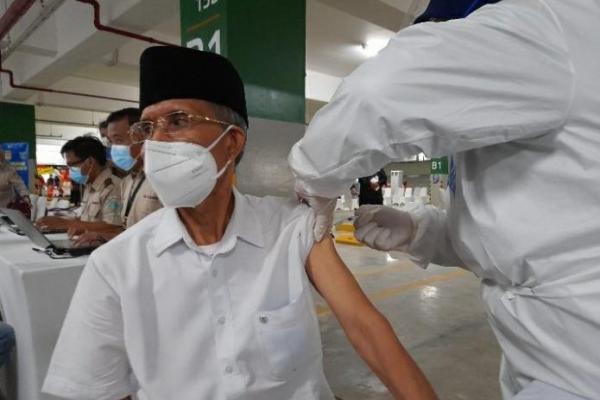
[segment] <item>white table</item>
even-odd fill
[[[33,251],[31,242],[25,237],[17,236],[0,226],[0,305],[5,321],[14,327],[16,333],[17,351],[9,366],[9,387],[8,400],[51,400],[57,398],[40,393],[52,353],[72,296],[87,257],[57,260],[50,259],[47,255]]]

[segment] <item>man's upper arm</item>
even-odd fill
[[[410,211],[411,217],[415,223],[416,229],[414,236],[407,250],[411,257],[411,260],[421,268],[426,268],[431,262],[445,266],[452,266],[465,267],[464,263],[456,253],[453,247],[448,233],[447,218],[447,211],[428,205],[418,205]]]
[[[322,242],[314,244],[307,260],[306,269],[309,277],[313,285],[326,301],[342,324],[354,319],[357,313],[363,313],[359,316],[364,317],[374,310],[370,302],[364,294],[354,277],[339,256],[337,252],[332,238],[326,238]]]
[[[74,294],[57,343],[54,352],[43,388],[44,392],[69,399],[88,400],[109,400],[122,399],[133,392],[130,380],[130,368],[124,345],[122,316],[119,295],[99,271],[92,256],[84,269]]]

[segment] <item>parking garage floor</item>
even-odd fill
[[[461,269],[432,266],[423,271],[405,258],[395,260],[385,253],[358,246],[338,245],[338,251],[358,280],[363,289],[378,308],[389,319],[401,341],[421,367],[433,385],[441,400],[497,400],[501,399],[498,381],[500,357],[499,347],[487,322],[479,294],[479,280],[473,275]],[[321,325],[326,375],[336,396],[344,400],[383,400],[392,398],[377,378],[360,359],[346,339],[340,326],[324,302],[318,298],[317,309]]]

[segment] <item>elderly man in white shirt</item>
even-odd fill
[[[386,319],[376,311],[336,253],[331,238],[315,244],[312,232],[314,221],[312,210],[292,200],[241,195],[233,186],[235,163],[241,156],[246,140],[247,115],[242,80],[228,60],[215,54],[174,47],[154,47],[146,50],[141,59],[141,95],[142,121],[130,128],[134,141],[145,141],[145,174],[165,206],[92,254],[78,284],[51,362],[43,390],[54,395],[77,400],[119,400],[137,393],[138,399],[294,399],[299,400],[334,399],[323,374],[319,329],[310,288],[311,283],[328,302],[355,348],[398,399],[436,399],[431,386],[398,341]]]

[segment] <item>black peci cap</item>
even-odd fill
[[[207,101],[228,107],[236,112],[248,122],[244,87],[241,78],[232,63],[224,57],[214,53],[173,46],[154,46],[146,49],[142,54],[140,60],[140,111],[150,105],[169,99],[197,99]]]

